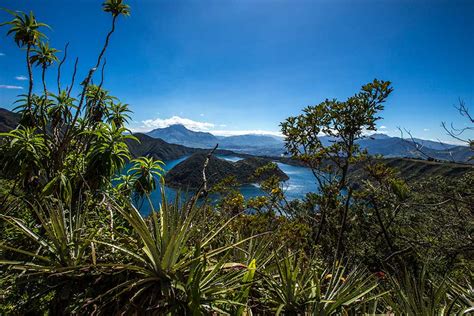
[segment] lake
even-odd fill
[[[289,179],[283,183],[284,192],[288,200],[298,199],[304,197],[306,193],[316,191],[317,187],[315,179],[310,169],[303,167],[290,165],[278,162],[276,162],[279,168],[288,175]],[[256,185],[245,185],[240,187],[240,191],[246,199],[266,194]],[[150,199],[152,201],[154,209],[159,209],[159,205],[161,201],[161,196],[160,189],[157,189],[151,194]],[[164,167],[165,171],[168,171],[181,162],[188,158],[188,156],[186,156],[175,160],[167,161]],[[178,190],[169,187],[165,187],[166,196],[168,200],[175,200]],[[139,204],[140,213],[146,215],[150,213],[152,208],[147,201]],[[217,157],[223,159],[234,162],[242,159],[243,158],[232,156],[225,156],[217,155]]]

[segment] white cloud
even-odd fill
[[[162,119],[158,118],[153,120],[146,120],[141,122],[145,125],[141,128],[164,128],[169,126],[178,124],[182,125],[191,130],[196,131],[208,131],[216,126],[211,123],[195,121],[190,119],[184,118],[178,116],[174,116],[167,119]]]
[[[199,115],[202,117],[205,115],[202,113]]]
[[[427,132],[431,130],[427,128],[425,128],[424,127],[423,131]]]
[[[16,75],[15,79],[20,81],[24,81],[29,79],[25,76],[21,75],[17,76]]]
[[[191,130],[196,131],[202,131],[211,133],[218,136],[230,136],[251,134],[260,135],[269,135],[283,137],[282,133],[278,131],[258,130],[214,130],[215,127],[225,128],[228,127],[224,124],[219,124],[217,125],[212,123],[196,121],[178,116],[173,116],[166,119],[156,118],[158,119],[150,119],[142,121],[140,126],[130,126],[130,130],[133,132],[140,132],[144,133],[157,128],[165,128],[174,125],[178,124],[182,125]]]
[[[387,129],[387,127],[383,125],[378,128],[380,129]]]
[[[0,89],[22,89],[24,88],[20,86],[8,85],[0,85]]]

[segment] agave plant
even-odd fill
[[[21,272],[20,278],[32,283],[37,283],[36,293],[30,293],[32,298],[42,295],[54,295],[50,305],[50,313],[64,313],[72,296],[81,284],[79,274],[84,274],[85,270],[89,265],[95,262],[95,254],[91,250],[91,240],[97,231],[96,229],[88,230],[86,223],[88,212],[80,211],[82,207],[74,212],[59,201],[52,199],[45,199],[40,203],[30,203],[30,210],[33,211],[41,229],[39,230],[33,225],[29,224],[18,218],[6,215],[0,213],[0,219],[10,224],[21,234],[31,241],[30,243],[24,242],[21,247],[9,245],[6,241],[0,242],[0,249],[2,253],[0,260],[0,265],[7,267],[13,271]],[[15,255],[10,258],[4,256],[7,252]],[[50,278],[55,282],[44,282]]]
[[[240,283],[246,271],[246,265],[227,261],[227,253],[233,248],[250,240],[251,238],[244,239],[231,244],[214,247],[215,239],[229,223],[222,223],[209,231],[205,230],[207,223],[202,217],[203,207],[196,205],[196,198],[182,205],[177,201],[169,205],[162,189],[162,200],[159,212],[153,211],[147,219],[143,218],[137,209],[132,205],[126,208],[116,206],[115,211],[120,214],[133,229],[135,236],[122,236],[123,244],[113,244],[106,241],[97,241],[121,252],[130,258],[130,263],[123,265],[123,269],[131,272],[133,276],[92,301],[105,309],[110,302],[125,297],[131,302],[125,309],[131,309],[127,312],[146,312],[168,314],[190,314],[199,315],[212,312],[222,313],[227,312],[242,303],[232,300],[241,289]]]
[[[262,301],[273,309],[277,315],[283,314],[288,315],[331,315],[335,313],[346,312],[365,302],[375,299],[378,295],[372,294],[373,290],[377,287],[377,283],[362,269],[356,268],[349,271],[342,265],[334,264],[332,269],[323,269],[319,263],[313,259],[309,261],[296,254],[288,254],[282,259],[275,258],[275,268],[265,272],[263,286],[266,296]]]
[[[383,298],[385,305],[398,314],[426,316],[431,315],[467,315],[474,311],[474,304],[472,294],[470,298],[468,292],[462,286],[451,280],[445,279],[437,280],[430,276],[426,269],[426,265],[418,272],[413,272],[406,267],[402,268],[389,276],[388,281],[387,288],[392,290],[391,293]]]

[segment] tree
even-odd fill
[[[46,86],[45,77],[46,69],[50,66],[55,62],[58,62],[58,59],[55,54],[60,51],[49,46],[49,43],[39,42],[38,46],[32,50],[34,54],[30,57],[31,63],[37,66],[41,66],[42,70],[42,81],[45,98],[46,100],[48,95]]]
[[[130,118],[130,116],[126,113],[129,113],[132,111],[128,110],[128,106],[130,105],[119,102],[115,103],[111,101],[107,112],[107,122],[111,123],[114,122],[116,126],[124,126],[125,122],[126,124]]]
[[[129,170],[134,176],[136,178],[135,183],[135,192],[141,197],[148,195],[157,188],[156,179],[157,177],[161,177],[163,171],[164,171],[162,167],[164,163],[161,161],[146,157],[142,157],[132,160],[133,166]]]
[[[446,122],[442,122],[442,126],[449,136],[453,137],[452,138],[467,144],[474,152],[474,139],[464,138],[465,134],[474,131],[474,117],[470,112],[469,108],[464,101],[460,100],[459,104],[456,108],[461,116],[467,120],[466,127],[461,128],[457,128],[452,124],[448,127]],[[471,159],[474,159],[474,155]]]
[[[38,22],[32,11],[29,15],[22,12],[15,12],[6,10],[14,17],[11,21],[0,24],[0,26],[8,25],[12,26],[7,33],[7,35],[13,34],[15,43],[20,47],[26,46],[26,61],[29,78],[29,85],[27,101],[27,106],[29,114],[31,114],[31,99],[33,87],[33,79],[32,66],[30,58],[31,49],[38,44],[38,41],[46,36],[38,30],[42,27],[50,27],[46,24]]]
[[[321,214],[319,229],[315,236],[315,242],[318,243],[325,224],[329,211],[338,210],[340,227],[338,240],[336,248],[336,257],[340,254],[342,243],[353,187],[348,184],[348,174],[350,166],[362,160],[365,154],[355,142],[359,139],[365,137],[364,133],[376,130],[376,123],[379,118],[378,113],[384,109],[384,102],[393,90],[389,81],[376,80],[361,87],[361,91],[345,101],[331,100],[327,99],[319,105],[306,107],[301,115],[289,118],[281,124],[282,130],[285,137],[285,146],[290,154],[295,158],[303,162],[312,170],[319,185],[318,207],[316,211]],[[329,136],[331,144],[324,146],[320,136]]]

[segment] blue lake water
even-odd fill
[[[288,200],[303,198],[306,193],[316,191],[317,187],[315,179],[310,169],[304,167],[294,166],[278,162],[277,163],[279,168],[288,175],[289,179],[283,183],[284,192]],[[266,194],[260,189],[258,185],[245,185],[240,187],[240,191],[246,199]],[[161,193],[159,188],[150,195],[150,200],[153,205],[153,208],[157,210],[161,201]],[[138,204],[141,213],[145,215],[151,213],[152,207],[148,201],[143,201]],[[169,187],[165,187],[166,198],[170,201],[174,200],[178,193],[178,190]],[[186,156],[179,159],[168,161],[164,167],[166,172],[187,158]],[[220,158],[234,162],[243,158],[232,156],[217,156]],[[181,192],[180,194],[183,199],[186,195],[185,192]]]

